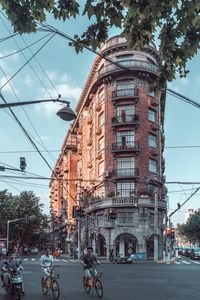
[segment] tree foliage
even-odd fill
[[[179,226],[178,231],[180,235],[185,237],[188,241],[192,242],[196,242],[200,243],[200,210],[198,210],[191,218],[190,217],[186,223],[187,224],[183,224]]]
[[[40,203],[40,198],[34,195],[33,191],[26,191],[22,192],[19,196],[14,196],[10,193],[5,190],[0,192],[0,237],[6,237],[7,229],[7,221],[22,218],[28,218],[28,222],[25,220],[20,220],[16,222],[10,222],[9,239],[14,244],[33,244],[31,245],[37,244],[46,237],[46,230],[48,226],[48,219],[46,215],[42,213],[43,204]]]
[[[200,2],[196,0],[170,0],[166,1],[154,0],[86,0],[83,8],[80,6],[82,1],[70,0],[17,0],[13,1],[7,0],[0,0],[0,4],[14,27],[14,30],[23,33],[28,33],[36,31],[37,24],[45,21],[48,14],[52,14],[57,19],[64,20],[74,18],[78,15],[87,15],[90,20],[90,25],[86,29],[81,36],[74,35],[76,42],[72,43],[78,53],[85,45],[89,46],[95,51],[108,37],[108,31],[113,25],[122,29],[122,36],[125,36],[131,49],[138,49],[145,48],[155,37],[158,32],[159,50],[162,62],[160,69],[160,76],[155,84],[159,87],[164,87],[166,80],[171,81],[175,78],[177,71],[182,78],[187,75],[186,65],[187,61],[195,56],[199,48],[200,36]]]

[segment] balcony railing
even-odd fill
[[[158,71],[158,66],[148,61],[136,60],[131,60],[127,63],[126,61],[126,65],[123,64],[123,62],[121,62],[121,65],[123,68],[126,67],[127,69],[134,70],[140,69],[145,70],[152,71],[153,73],[157,73]],[[99,76],[105,73],[111,72],[115,70],[122,70],[124,69],[120,68],[120,62],[116,62],[118,63],[118,66],[114,64],[110,64],[106,65],[101,69],[98,72],[98,74]]]
[[[112,146],[112,150],[115,151],[120,151],[133,150],[131,151],[135,150],[138,151],[139,149],[139,142],[116,142],[118,143],[113,143]]]
[[[125,97],[138,97],[139,95],[139,89],[135,88],[129,88],[125,89],[119,89],[115,91],[113,91],[112,95],[112,99],[120,98]]]
[[[139,116],[135,114],[131,115],[129,115],[121,116],[113,117],[112,120],[112,124],[115,125],[131,124],[138,124],[139,118]]]
[[[127,205],[131,204],[137,206],[138,202],[138,199],[134,197],[116,197],[118,198],[113,198],[112,200],[112,204],[115,205],[124,204],[122,205]]]
[[[113,176],[119,178],[117,177],[121,178],[134,177],[138,177],[139,175],[139,169],[135,168],[128,168],[124,169],[119,169],[113,170]]]

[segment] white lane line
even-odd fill
[[[181,265],[181,262],[175,261],[174,262],[174,263],[179,265],[180,263]]]
[[[200,264],[200,262],[196,261],[191,261],[196,264]]]
[[[191,262],[186,261],[182,260],[181,262],[185,264],[191,264]]]

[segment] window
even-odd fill
[[[116,86],[117,90],[121,90],[132,89],[135,87],[135,83],[134,79],[130,79],[126,80],[119,80],[116,82]]]
[[[89,140],[93,135],[93,127],[92,125],[89,129],[89,138],[88,136]]]
[[[152,109],[148,109],[148,120],[152,122],[156,122],[156,111]]]
[[[154,226],[154,213],[150,213],[149,219],[150,223],[150,226]]]
[[[148,139],[148,143],[149,147],[156,148],[157,148],[157,136],[152,134],[149,134]]]
[[[89,149],[88,153],[89,159],[90,162],[93,158],[93,149]]]
[[[99,162],[98,169],[98,174],[99,176],[103,175],[104,171],[104,161],[100,163]]]
[[[129,67],[133,66],[133,54],[125,54],[127,55],[122,55],[116,56],[116,61],[121,65]]]
[[[153,159],[149,159],[149,172],[156,173],[157,173],[157,161]]]
[[[102,138],[98,140],[98,150],[99,152],[103,150],[104,148],[104,137],[102,137]]]
[[[118,182],[117,185],[117,197],[130,197],[134,195],[135,193],[135,186],[134,182]]]
[[[117,175],[120,176],[133,176],[135,175],[134,162],[134,157],[124,157],[120,158],[117,158]]]
[[[99,102],[105,99],[105,93],[103,87],[98,93],[98,100]]]
[[[102,198],[103,197],[105,197],[105,187],[103,186],[99,187],[97,190],[98,196]]]
[[[148,91],[148,95],[152,97],[156,97],[156,95],[155,91]]]
[[[156,186],[152,184],[148,184],[147,189],[149,195],[153,196],[154,194],[154,193]]]
[[[118,212],[118,224],[133,224],[134,219],[133,216],[134,218],[133,212]]]
[[[120,146],[134,146],[134,131],[120,131],[122,132],[117,132],[117,145]]]
[[[134,111],[135,109],[134,105],[126,105],[122,106],[117,106],[116,115],[117,113],[117,119],[120,123],[121,122],[133,121],[134,115]]]
[[[101,127],[104,123],[104,113],[101,113],[98,117],[98,126]]]
[[[97,215],[97,227],[103,227],[104,225],[104,215],[103,214],[101,215]]]

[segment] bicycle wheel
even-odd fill
[[[41,283],[42,291],[44,295],[47,295],[48,291],[48,288],[46,286],[46,282],[45,278],[42,278]]]
[[[103,297],[103,287],[99,279],[96,279],[95,286],[96,292],[98,297],[101,298]]]
[[[91,289],[88,285],[87,280],[87,279],[84,275],[83,280],[83,286],[86,293],[89,293]]]
[[[52,287],[52,291],[53,297],[55,300],[59,299],[60,291],[59,285],[57,281],[55,280],[53,280]]]

